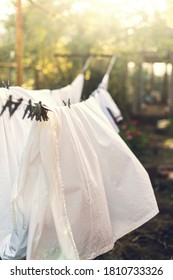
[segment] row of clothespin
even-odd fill
[[[23,120],[26,116],[32,120],[35,118],[36,121],[47,121],[48,119],[48,111],[50,111],[44,104],[43,106],[41,101],[40,101],[37,103],[32,104],[32,102],[30,98],[24,111],[23,118]],[[1,109],[0,117],[7,109],[9,112],[10,118],[18,108],[23,101],[23,98],[20,98],[16,100],[13,100],[13,98],[11,94],[8,99],[5,104],[5,105],[2,106],[2,111]]]
[[[23,118],[27,117],[31,119],[31,120],[35,119],[37,121],[47,121],[48,119],[48,111],[50,111],[50,110],[45,104],[44,106],[40,100],[39,102],[32,104],[32,99],[29,99],[29,100],[24,111]],[[7,109],[9,112],[10,118],[18,108],[23,101],[23,97],[16,100],[13,100],[13,98],[11,94],[8,99],[5,104],[5,105],[2,106],[2,109],[0,113],[0,117]],[[116,59],[116,55],[113,55],[111,59],[105,75],[104,76],[102,82],[99,86],[100,87],[107,87],[108,79],[110,73],[112,69]],[[91,56],[89,56],[83,67],[80,73],[84,73],[87,69],[89,65],[91,60]],[[3,86],[7,89],[9,89],[9,82],[8,80],[6,84],[3,80],[2,82]],[[69,98],[67,102],[66,102],[62,100],[64,106],[68,106],[70,109],[70,100]]]

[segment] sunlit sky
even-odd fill
[[[124,7],[124,10],[132,11],[136,10],[137,11],[142,9],[150,13],[155,9],[159,10],[160,11],[164,11],[164,10],[166,6],[165,0],[138,0],[140,1],[134,0],[100,0],[100,2],[104,2],[108,5],[112,5],[117,6],[115,5],[120,5]],[[85,1],[75,1],[77,2],[73,5],[77,8],[76,9],[80,10],[80,8],[85,8],[86,5],[87,7],[87,0],[83,0]],[[94,0],[93,1],[94,3]]]
[[[14,9],[13,4],[11,0],[0,0],[0,19],[4,19],[5,18],[13,11],[14,11]]]
[[[142,10],[151,15],[153,14],[155,10],[160,11],[158,12],[164,12],[166,8],[166,0],[100,0],[100,3],[104,3],[111,7],[112,5],[115,9],[116,5],[121,6],[124,12],[128,12],[128,13],[137,11]],[[7,19],[8,15],[14,12],[14,1],[10,0],[0,0],[0,20]],[[94,3],[95,0],[91,1],[92,2],[85,0],[79,0],[74,3],[73,7],[73,11],[80,12],[84,12],[90,5],[90,3]],[[158,64],[160,65],[155,65],[155,71],[159,73],[155,73],[161,76],[164,71],[164,69],[165,65]],[[41,3],[41,0],[34,0],[36,4],[37,3]],[[29,0],[22,0],[22,3],[25,3]],[[128,26],[130,23],[127,18],[126,20]],[[138,19],[135,20],[138,22]],[[126,24],[125,21],[124,24]],[[98,0],[96,1],[99,2]],[[0,28],[1,30],[1,25]]]
[[[124,10],[131,11],[137,11],[142,9],[148,13],[150,14],[156,9],[163,12],[166,6],[166,1],[164,0],[118,0],[100,0],[100,2],[104,2],[109,5],[117,5],[121,4],[122,5]],[[13,3],[13,1],[11,0],[0,0],[0,19],[5,18],[6,18],[6,16],[14,10]],[[84,1],[76,1],[75,5],[76,10],[85,9],[85,8],[87,4],[87,0],[82,0]],[[21,1],[24,2],[28,0],[26,0]],[[34,1],[37,2],[37,0]],[[38,2],[41,3],[41,1]]]

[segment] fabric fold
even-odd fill
[[[52,97],[58,106],[62,106],[65,104],[63,103],[64,101],[67,105],[69,101],[71,105],[72,104],[77,103],[81,101],[81,97],[84,84],[84,74],[82,73],[80,73],[74,80],[72,83],[62,88],[53,90],[51,92]]]
[[[18,173],[12,193],[12,229],[2,243],[0,249],[1,259],[92,259],[112,249],[116,240],[145,223],[158,213],[157,203],[149,177],[145,169],[114,129],[93,96],[87,100],[70,106],[55,106],[54,111],[48,113],[49,118],[48,122],[33,122],[19,166]]]

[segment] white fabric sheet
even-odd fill
[[[0,116],[0,133],[1,137],[0,146],[0,168],[1,172],[0,181],[0,244],[6,235],[11,232],[12,228],[11,211],[11,206],[10,204],[12,187],[18,171],[19,164],[29,131],[31,125],[31,121],[27,119],[24,123],[22,119],[24,110],[22,104],[18,109],[10,119],[10,117],[8,109],[5,110],[2,116]],[[0,105],[1,111],[3,104],[4,106],[10,94],[13,95],[13,99],[18,98],[24,97],[23,92],[18,91],[17,94],[15,91],[6,89],[4,88],[0,88]]]
[[[13,230],[1,245],[0,254],[3,259],[27,258],[28,259],[91,259],[110,250],[116,240],[146,222],[158,213],[158,208],[150,181],[147,173],[141,164],[119,136],[110,125],[106,117],[101,110],[92,96],[87,101],[71,105],[71,109],[67,107],[57,107],[56,113],[50,113],[50,120],[44,123],[34,122],[22,160],[12,199],[13,211]]]
[[[109,92],[102,88],[98,88],[100,89],[95,90],[92,95],[94,96],[97,102],[100,106],[107,117],[112,125],[116,132],[119,133],[119,129],[116,123],[117,121],[117,123],[121,120],[123,119],[121,113],[121,112],[114,101],[109,93]],[[109,111],[110,110],[112,114],[112,117]]]
[[[64,105],[62,101],[63,101],[67,104],[69,99],[71,104],[72,104],[80,102],[83,88],[84,82],[84,74],[80,73],[71,84],[59,89],[56,89],[51,91],[52,96],[55,101],[57,105],[61,106]]]
[[[6,102],[10,95],[12,95],[12,99],[16,100],[19,98],[23,98],[23,101],[10,119],[8,108],[5,111],[1,117],[0,115],[0,132],[1,136],[0,147],[0,168],[1,172],[0,181],[0,245],[6,235],[12,231],[11,205],[10,204],[11,198],[11,194],[14,183],[18,173],[18,170],[24,148],[28,138],[32,124],[32,121],[26,117],[24,120],[22,118],[29,99],[32,99],[32,103],[42,101],[43,104],[47,104],[47,106],[53,110],[56,106],[50,94],[50,90],[45,90],[33,91],[25,90],[20,87],[11,87],[8,89],[0,88],[0,108],[2,111],[2,107]]]
[[[85,128],[90,136],[95,151],[97,155],[105,188],[110,218],[112,226],[114,241],[143,224],[158,213],[158,209],[153,190],[149,177],[146,171],[139,161],[118,134],[114,133],[113,129],[105,123],[100,125],[99,109],[96,106],[94,111],[98,113],[97,117],[93,111],[87,109],[90,108],[89,103],[93,103],[92,99],[87,100],[87,106],[81,103],[81,106],[76,107],[78,116],[83,124],[85,124]]]

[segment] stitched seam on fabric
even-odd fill
[[[71,242],[73,246],[74,251],[76,255],[76,259],[79,259],[78,251],[74,240],[73,235],[69,221],[67,216],[66,201],[65,203],[64,187],[61,173],[60,158],[60,150],[59,141],[57,139],[56,133],[53,133],[54,142],[56,143],[56,147],[55,151],[56,151],[54,159],[55,161],[56,167],[58,172],[55,172],[57,180],[56,179],[57,183],[59,181],[62,194],[64,210],[65,211],[65,215],[66,223],[68,227],[69,237],[70,235]],[[56,128],[53,130],[56,131]],[[58,174],[59,176],[56,175]],[[55,127],[55,124],[54,125]]]

